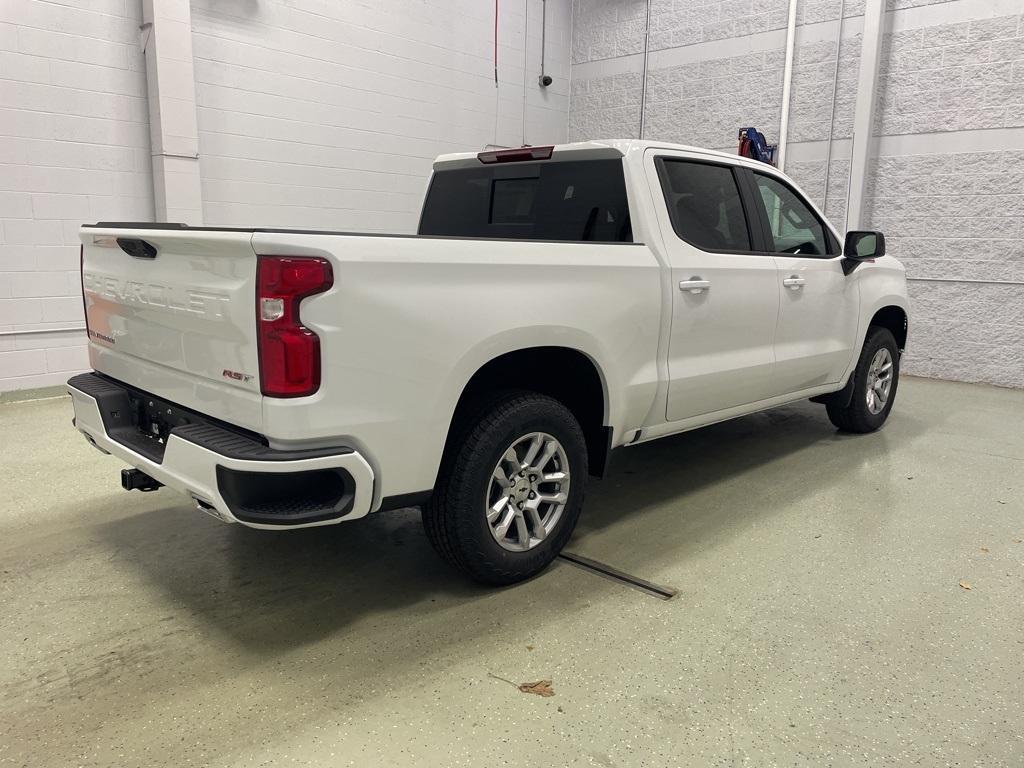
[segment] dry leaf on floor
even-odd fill
[[[552,686],[551,680],[541,680],[531,683],[522,683],[517,688],[522,692],[535,694],[544,697],[550,697],[555,695]]]
[[[530,651],[534,650],[534,646],[532,645],[526,645],[526,649],[529,651]]]
[[[960,587],[966,590],[971,590],[972,588],[971,584],[965,581],[961,580],[959,584]]]
[[[488,676],[507,683],[515,687],[521,692],[535,694],[544,697],[549,697],[554,696],[554,692],[551,680],[542,680],[530,683],[516,684],[506,678],[488,672]]]

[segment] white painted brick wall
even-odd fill
[[[499,29],[499,93],[495,92],[493,76],[493,6],[474,0],[356,2],[264,0],[258,4],[217,0],[197,0],[192,4],[195,64],[205,223],[215,225],[270,225],[395,232],[414,232],[432,158],[444,152],[480,149],[489,143],[517,146],[523,143],[523,66],[525,11],[528,7],[530,56],[526,73],[527,116],[525,141],[532,144],[565,142],[569,84],[568,45],[571,13],[569,0],[547,2],[547,71],[555,80],[548,89],[539,88],[541,0],[503,1]]]
[[[87,5],[73,0],[14,0],[0,3],[0,331],[71,327],[82,324],[77,228],[82,222],[104,219],[151,219],[152,206],[143,60],[138,48],[139,4],[137,0],[94,0]],[[0,336],[0,391],[58,384],[87,366],[84,332]]]
[[[546,70],[555,80],[548,89],[539,88],[542,0],[503,0],[499,28],[499,90],[493,86],[493,5],[475,0],[194,0],[191,6],[204,223],[412,232],[432,158],[442,152],[480,149],[489,142],[518,147],[524,140],[523,102],[526,97],[525,141],[536,144],[565,141],[568,106],[571,0],[547,1]],[[152,220],[153,204],[145,61],[139,47],[141,0],[7,0],[0,2],[0,331],[72,326],[82,323],[78,281],[78,226],[99,220]],[[0,336],[0,391],[60,383],[87,364],[82,334]],[[528,23],[529,59],[523,68]]]
[[[888,20],[895,30],[883,39],[876,127],[882,148],[872,164],[867,200],[869,224],[886,231],[890,250],[907,265],[914,316],[905,370],[923,375],[1024,387],[1024,286],[954,282],[960,280],[1024,282],[1024,133],[1024,16],[1002,0],[887,0]],[[645,137],[734,151],[737,128],[752,124],[776,141],[780,117],[786,0],[758,4],[740,0],[709,1],[653,0]],[[860,40],[862,2],[846,2],[834,118],[830,126],[839,0],[800,0],[791,107],[789,172],[840,227],[844,219]],[[575,0],[569,133],[570,139],[637,135],[643,22],[635,22],[646,3],[635,0]],[[825,187],[825,145],[831,135],[834,143],[827,194]],[[1008,151],[990,152],[991,133],[997,130]]]

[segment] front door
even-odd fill
[[[669,343],[667,420],[674,421],[703,416],[764,399],[771,396],[774,362],[773,344],[780,300],[774,258],[754,252],[748,215],[739,193],[737,172],[732,166],[695,156],[651,149],[646,164],[650,173],[656,176],[656,196],[664,201],[658,216],[672,273],[672,323]]]
[[[808,202],[783,179],[766,173],[752,172],[755,205],[759,206],[765,231],[766,251],[771,252],[777,265],[780,303],[775,339],[775,368],[773,394],[782,395],[840,381],[852,359],[857,336],[859,293],[857,281],[848,279],[843,273],[838,242]]]

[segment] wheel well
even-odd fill
[[[897,306],[888,306],[876,311],[869,325],[885,327],[892,332],[896,340],[898,348],[902,351],[905,347],[907,338],[907,316],[903,309]]]
[[[590,475],[603,476],[611,441],[611,427],[604,427],[605,405],[604,387],[597,368],[590,358],[576,350],[563,347],[537,347],[510,352],[493,359],[478,370],[466,385],[458,402],[448,435],[449,440],[456,426],[473,406],[493,392],[511,389],[527,390],[543,394],[558,400],[572,412],[581,426],[586,441]]]

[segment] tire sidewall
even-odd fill
[[[870,335],[866,342],[861,360],[857,372],[857,379],[853,393],[854,403],[860,413],[860,417],[873,429],[881,427],[887,419],[896,399],[900,373],[900,355],[895,339],[890,331],[880,328]],[[887,348],[893,361],[893,378],[886,404],[878,414],[871,413],[866,402],[868,371],[873,358],[880,348]]]
[[[509,574],[508,581],[521,579],[523,573],[533,573],[543,568],[557,555],[571,535],[582,506],[587,469],[586,447],[581,430],[572,415],[554,400],[526,404],[504,414],[487,434],[488,449],[475,451],[459,457],[464,460],[460,481],[463,485],[458,512],[463,521],[459,531],[462,546],[478,553],[488,565],[488,570]],[[570,487],[566,505],[553,531],[537,546],[522,552],[510,551],[500,546],[492,534],[486,519],[487,496],[494,468],[509,446],[531,432],[545,432],[557,439],[565,452],[570,472]]]

